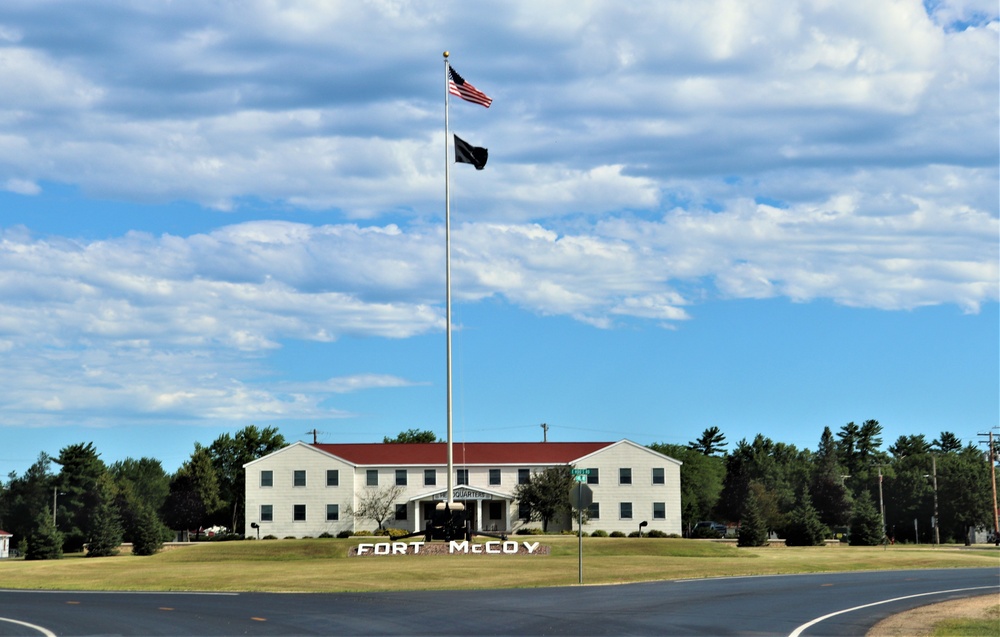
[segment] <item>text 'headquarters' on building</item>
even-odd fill
[[[447,443],[310,444],[298,442],[244,465],[246,477],[246,529],[257,523],[262,534],[280,537],[315,537],[323,533],[376,529],[374,520],[355,518],[348,513],[358,508],[359,500],[371,491],[397,486],[401,488],[385,526],[412,532],[422,530],[439,502],[447,499]],[[594,495],[584,530],[635,532],[640,522],[648,522],[643,531],[658,530],[668,534],[681,534],[680,495],[680,462],[626,439],[616,442],[454,443],[454,501],[463,503],[473,530],[510,534],[524,527],[541,527],[541,523],[529,520],[528,511],[514,498],[515,487],[546,468],[564,466],[591,469],[586,481]],[[550,532],[574,528],[568,515],[549,523]]]

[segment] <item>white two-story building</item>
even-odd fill
[[[246,481],[246,532],[251,533],[252,523],[259,525],[260,534],[284,537],[315,537],[325,532],[335,535],[342,531],[375,530],[376,521],[351,517],[362,496],[375,490],[399,487],[394,512],[384,525],[409,531],[423,530],[437,503],[447,499],[447,447],[446,443],[380,444],[311,444],[297,442],[245,465]],[[539,526],[513,496],[514,488],[545,468],[561,466],[590,470],[586,479],[594,497],[584,531],[638,531],[640,522],[648,522],[643,531],[657,530],[670,534],[681,534],[680,499],[680,462],[626,439],[616,442],[461,443],[453,444],[454,500],[463,503],[474,530],[511,533],[524,526]],[[573,522],[567,517],[550,522],[549,531],[571,528]]]

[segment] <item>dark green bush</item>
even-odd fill
[[[329,539],[334,537],[333,535],[328,532],[324,532],[316,536],[320,539]]]
[[[646,535],[651,538],[665,538],[669,536],[666,533],[658,529],[654,529],[649,531]]]
[[[350,538],[352,536],[352,532],[348,530],[339,531],[336,537],[342,539]]]
[[[606,531],[602,530],[596,530],[591,533],[591,537],[608,537],[608,533]]]
[[[621,538],[626,537],[625,533],[624,533],[620,531],[614,531],[610,533],[610,537],[614,537]]]

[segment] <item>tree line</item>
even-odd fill
[[[991,464],[1000,459],[996,449],[982,450],[973,442],[964,445],[953,432],[945,431],[929,443],[924,435],[903,435],[883,451],[882,427],[877,420],[866,420],[859,425],[851,421],[834,433],[828,426],[822,431],[816,451],[802,450],[759,434],[751,440],[741,439],[730,452],[719,427],[706,428],[702,436],[686,445],[658,443],[649,447],[681,461],[682,523],[689,534],[699,520],[718,520],[742,526],[749,519],[767,534],[772,532],[796,544],[816,544],[850,530],[852,543],[868,544],[888,541],[929,543],[935,540],[933,522],[937,501],[937,523],[941,542],[968,542],[969,529],[994,527]]]
[[[176,530],[188,531],[217,526],[244,534],[245,479],[243,465],[287,445],[276,428],[248,426],[232,435],[223,433],[208,448],[198,443],[189,459],[173,474],[167,473],[155,458],[126,459],[106,465],[92,443],[73,444],[63,448],[55,458],[43,452],[21,476],[12,471],[0,489],[0,528],[13,534],[12,543],[28,559],[54,559],[66,552],[79,552],[87,545],[87,555],[96,557],[114,554],[122,542],[130,542],[134,554],[149,555],[159,550],[164,542],[174,539]]]
[[[851,543],[874,544],[889,539],[902,542],[932,542],[936,495],[940,542],[968,541],[968,529],[993,527],[990,461],[1000,459],[995,448],[986,453],[971,442],[966,445],[948,430],[929,443],[923,435],[901,436],[883,451],[882,426],[873,419],[858,425],[850,421],[835,434],[825,427],[815,452],[772,440],[762,434],[739,441],[731,452],[720,428],[712,426],[687,445],[656,443],[648,447],[683,462],[681,469],[681,525],[690,536],[698,521],[713,520],[739,525],[742,544],[763,543],[771,532],[793,544],[816,544],[850,530]],[[88,556],[111,555],[123,541],[132,543],[134,554],[151,554],[175,536],[174,530],[192,530],[219,526],[244,535],[245,479],[243,465],[287,445],[277,428],[248,426],[232,435],[225,433],[207,447],[197,443],[191,457],[172,475],[155,458],[125,459],[106,466],[91,442],[69,445],[53,458],[44,453],[20,477],[14,471],[0,487],[0,527],[13,534],[13,545],[31,559],[53,558],[88,547]],[[565,466],[535,475],[530,488],[521,485],[514,496],[528,504],[533,516],[544,522],[569,510],[566,485],[572,481]],[[434,442],[433,432],[409,430],[384,443]]]

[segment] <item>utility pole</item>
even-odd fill
[[[549,428],[549,426],[545,423],[541,423],[540,426],[542,428],[543,432],[543,442],[547,442],[547,432]]]
[[[997,459],[993,439],[993,433],[991,429],[987,434],[979,433],[978,436],[988,436],[988,445],[987,458],[991,471],[991,479],[993,500],[992,507],[994,526],[994,541],[997,546],[1000,546],[1000,516],[998,513],[997,490],[996,481],[996,463]]]

